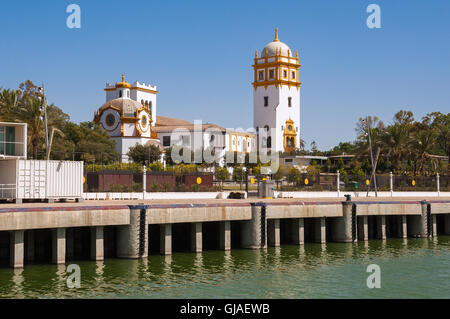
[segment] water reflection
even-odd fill
[[[450,297],[449,277],[450,251],[450,236],[436,238],[372,240],[367,242],[318,244],[310,243],[303,245],[286,245],[259,250],[206,251],[202,253],[177,253],[166,256],[155,255],[140,260],[110,259],[94,262],[88,261],[78,262],[81,269],[81,289],[68,289],[66,282],[68,276],[65,265],[28,265],[23,269],[0,268],[0,297],[31,298],[77,297],[86,298],[96,297],[179,298],[346,298],[430,297]],[[365,283],[367,277],[366,268],[371,263],[379,264],[383,272],[383,289],[369,291]]]
[[[24,282],[23,271],[25,270],[21,269],[14,269],[13,272],[12,283],[13,281],[13,294],[17,296],[17,298],[24,298],[23,284]]]

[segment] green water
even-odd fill
[[[325,245],[311,244],[300,246],[289,245],[261,250],[206,251],[200,254],[186,253],[176,253],[169,257],[153,255],[143,260],[108,259],[103,262],[82,261],[77,263],[81,270],[81,287],[69,289],[66,284],[66,266],[46,265],[29,265],[20,270],[0,268],[0,297],[5,298],[172,298],[450,298],[450,236],[442,236],[437,239],[390,239],[386,241],[375,240],[356,244],[329,243]],[[378,264],[381,268],[381,288],[369,289],[365,282],[370,274],[365,271],[369,264]]]

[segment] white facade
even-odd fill
[[[106,83],[105,91],[106,93],[106,101],[108,101],[122,97],[126,97],[138,102],[142,105],[148,107],[152,120],[152,126],[154,126],[156,122],[157,109],[156,94],[158,93],[156,85],[154,86],[136,81],[136,82],[130,84],[130,88],[116,88],[116,85]]]
[[[275,40],[266,45],[263,50],[259,58],[256,52],[254,62],[254,82],[252,83],[254,88],[254,104],[253,108],[254,120],[254,126],[257,130],[258,134],[258,146],[261,148],[271,148],[272,151],[291,151],[300,147],[300,91],[298,53],[296,53],[295,58],[287,45],[279,41],[277,33]]]

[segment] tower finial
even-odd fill
[[[122,73],[122,82],[124,82],[124,73]]]
[[[275,31],[275,37],[274,41],[277,42],[279,41],[278,36],[278,29],[276,26]]]
[[[258,58],[258,51],[256,49],[255,54],[255,58]]]

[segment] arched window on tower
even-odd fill
[[[122,90],[119,90],[119,98],[123,97],[122,96]]]
[[[268,137],[267,138],[267,148],[271,148],[271,136],[270,136]]]

